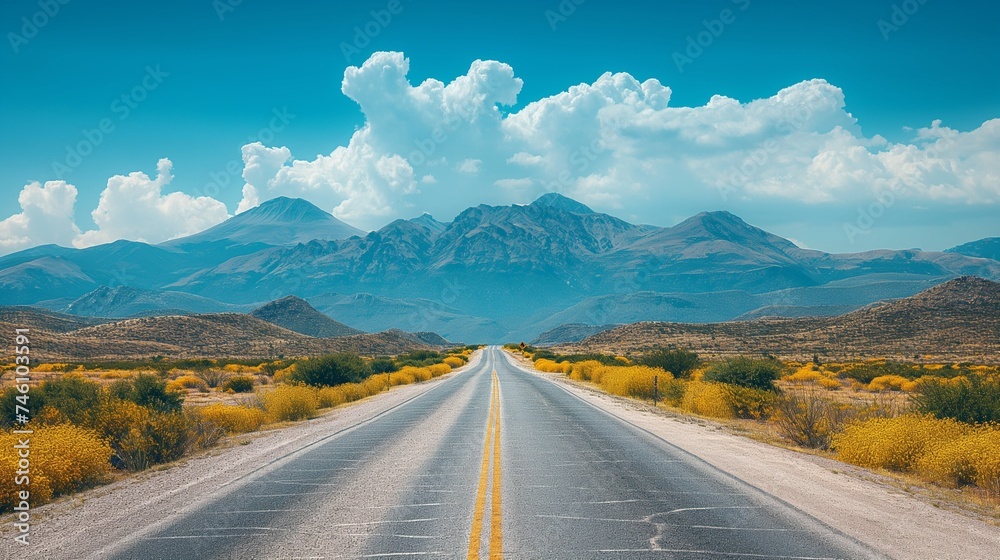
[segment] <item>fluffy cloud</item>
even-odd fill
[[[483,162],[478,154],[495,155],[505,142],[499,105],[514,105],[522,84],[509,65],[491,61],[474,61],[467,74],[446,85],[432,78],[414,87],[407,79],[409,61],[400,53],[376,53],[361,66],[346,69],[341,91],[359,104],[367,123],[353,135],[349,143],[313,160],[294,160],[285,148],[271,148],[255,143],[243,148],[245,186],[240,211],[279,195],[305,197],[348,222],[361,227],[377,228],[396,215],[412,213],[411,206],[424,204],[448,192],[493,165],[492,173],[499,173],[505,162]]]
[[[80,232],[73,219],[74,207],[77,196],[76,187],[63,181],[49,181],[43,185],[35,181],[24,186],[18,198],[22,211],[0,222],[0,254],[11,252],[43,244],[53,244],[69,246]]]
[[[399,53],[376,53],[360,67],[347,68],[341,90],[358,103],[367,121],[346,146],[312,160],[295,160],[287,149],[252,145],[244,148],[246,188],[241,210],[277,195],[303,196],[319,202],[342,218],[366,227],[378,227],[388,218],[412,214],[411,206],[447,215],[475,202],[520,203],[546,191],[560,191],[601,209],[630,209],[649,222],[680,199],[701,210],[735,202],[785,201],[815,206],[869,201],[887,190],[916,200],[995,204],[1000,196],[1000,121],[989,121],[971,132],[960,132],[935,124],[916,131],[911,142],[893,144],[879,136],[865,137],[846,105],[843,91],[822,79],[800,82],[766,98],[743,102],[717,94],[701,107],[671,107],[671,89],[653,78],[642,82],[625,73],[606,73],[593,82],[527,104],[518,111],[505,115],[499,108],[515,104],[522,84],[508,65],[491,61],[474,61],[467,74],[447,84],[432,79],[415,86],[408,81],[409,61]]]
[[[157,177],[153,179],[141,172],[113,176],[108,180],[106,189],[102,192],[98,206],[91,215],[98,228],[84,233],[75,239],[74,244],[79,247],[85,247],[125,239],[155,243],[200,232],[227,219],[228,213],[225,204],[209,197],[194,197],[177,191],[164,195],[161,191],[173,180],[171,160],[164,158],[157,163]]]

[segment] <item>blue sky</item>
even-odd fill
[[[6,40],[2,52],[2,123],[9,139],[1,153],[0,232],[9,240],[3,253],[43,242],[84,245],[124,238],[157,241],[199,229],[273,195],[303,196],[366,230],[426,211],[446,220],[468,205],[523,203],[552,188],[629,220],[668,226],[701,210],[728,209],[752,223],[813,248],[840,252],[884,247],[937,249],[1000,233],[999,126],[983,125],[1000,116],[999,6],[991,3],[931,0],[838,2],[739,0],[665,2],[551,1],[459,4],[416,0],[348,2],[180,1],[164,3],[66,0],[10,0],[0,7]],[[450,84],[478,60],[499,62],[477,70],[492,85],[483,90],[456,87],[437,102],[421,106],[428,78]],[[430,137],[442,121],[449,140],[415,163],[411,147]],[[399,67],[413,89],[394,95],[376,69]],[[373,60],[354,77],[354,97],[345,94],[345,69]],[[708,103],[715,95],[741,102],[742,111]],[[135,212],[138,191],[152,192],[158,200]],[[670,90],[668,97],[639,86],[652,79]],[[808,100],[806,123],[789,119]],[[486,109],[463,112],[462,103],[479,100]],[[494,112],[493,94],[513,102]],[[730,172],[745,165],[755,168],[738,178]],[[589,84],[589,91],[564,94],[577,84]],[[66,151],[82,145],[87,154],[77,158]],[[609,115],[623,115],[619,125],[608,125]],[[599,85],[604,72],[622,74]],[[263,147],[240,151],[257,139]],[[406,59],[376,54],[402,52]]]

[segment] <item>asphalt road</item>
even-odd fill
[[[478,364],[368,422],[343,431],[204,496],[193,497],[192,505],[103,551],[101,557],[128,559],[271,558],[404,558],[408,557],[573,559],[604,558],[875,558],[879,555],[779,501],[655,437],[584,402],[552,382],[519,369],[499,348],[488,348]]]

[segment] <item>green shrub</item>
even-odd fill
[[[299,363],[297,368],[288,377],[287,381],[302,383],[313,386],[333,386],[345,383],[359,382],[372,375],[371,367],[359,355],[348,353],[342,353],[305,360]]]
[[[391,358],[382,356],[384,357],[378,357],[373,360],[370,367],[374,374],[390,373],[398,371],[399,367],[395,364]]]
[[[979,423],[1000,422],[1000,378],[994,377],[987,378],[979,375],[970,375],[969,377],[949,380],[941,379],[932,379],[921,382],[911,397],[911,401],[918,412],[932,415],[941,419],[949,418],[968,423]]]
[[[415,350],[408,353],[402,354],[392,360],[398,369],[406,366],[419,367],[424,367],[438,363],[443,359],[444,355],[439,352],[430,350]]]
[[[665,404],[675,407],[679,407],[684,399],[686,388],[685,382],[677,379],[670,379],[665,381],[661,380],[659,385],[660,397]]]
[[[0,427],[5,429],[15,426],[15,421],[18,405],[24,406],[24,399],[22,394],[12,385],[0,391]],[[28,416],[33,419],[38,416],[45,404],[44,395],[41,391],[36,391],[32,388],[28,395],[27,404],[30,412]],[[17,400],[21,396],[21,401]]]
[[[119,380],[109,386],[108,393],[111,397],[132,402],[159,412],[179,412],[183,401],[183,394],[167,390],[167,382],[155,374],[143,373],[130,380]]]
[[[723,389],[735,417],[747,419],[763,419],[769,417],[774,406],[777,394],[771,390],[760,389],[728,384],[724,384]]]
[[[672,373],[675,378],[686,378],[690,376],[691,371],[697,367],[699,363],[699,358],[696,353],[680,349],[660,349],[644,355],[637,359],[636,362],[643,365],[660,368],[668,372]]]
[[[61,377],[43,382],[37,390],[31,393],[32,405],[27,408],[40,410],[38,397],[40,396],[45,406],[57,410],[69,421],[78,426],[86,426],[92,423],[94,413],[98,407],[101,394],[101,387],[97,383],[90,381],[78,374],[68,374]]]
[[[741,387],[771,391],[775,391],[774,382],[778,379],[783,368],[782,364],[776,360],[770,359],[757,359],[746,357],[736,357],[727,359],[711,366],[703,378],[707,381],[713,381]]]
[[[222,385],[222,389],[228,391],[232,391],[236,393],[245,393],[252,392],[254,388],[254,378],[247,376],[234,376],[229,379]]]

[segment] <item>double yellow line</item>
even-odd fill
[[[492,484],[490,524],[489,560],[502,560],[502,532],[500,438],[500,388],[497,374],[495,369],[492,373],[491,398],[476,502],[467,557],[470,560],[478,559],[480,555],[487,492],[490,485],[490,467],[492,455]]]

